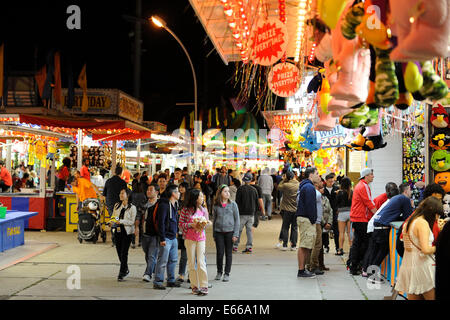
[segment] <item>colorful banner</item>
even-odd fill
[[[298,90],[300,86],[300,71],[294,64],[288,63],[280,63],[273,67],[269,74],[268,79],[269,87],[274,94],[281,97],[289,97],[294,95]]]
[[[253,34],[250,40],[250,44],[251,58],[255,64],[259,64],[265,66],[270,66],[282,58],[287,49],[288,41],[288,34],[286,25],[276,18],[271,18],[259,21]]]

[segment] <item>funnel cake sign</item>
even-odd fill
[[[251,55],[252,59],[255,64],[259,64],[265,66],[273,65],[276,62],[283,56],[287,48],[288,40],[287,27],[279,20],[274,18],[270,18],[267,20],[259,21],[253,34],[253,36],[250,41]]]
[[[268,79],[269,87],[274,94],[281,97],[289,97],[294,95],[298,90],[300,86],[300,72],[298,68],[294,65],[290,63],[280,63],[273,67],[269,74]]]

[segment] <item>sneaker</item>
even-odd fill
[[[287,245],[286,247],[284,246],[279,249],[282,251],[287,251],[288,249]]]
[[[363,277],[368,277],[368,276],[367,272],[362,272],[361,275]]]
[[[229,276],[230,275],[226,274],[223,276],[223,280],[221,281],[225,282],[228,282],[229,280]]]
[[[153,289],[162,290],[166,290],[166,287],[162,285],[158,284],[154,284],[153,287]]]
[[[325,253],[329,253],[330,248],[329,247],[325,247]]]
[[[192,290],[192,294],[196,295],[199,294],[200,291],[199,290],[197,287],[194,287],[190,290]]]
[[[176,280],[176,282],[184,283],[182,282],[184,282],[184,278],[182,276],[178,276]]]
[[[302,271],[300,269],[298,272],[297,277],[306,278],[314,278],[317,276],[313,273],[312,273],[306,269]]]
[[[328,271],[331,269],[325,266],[319,266],[319,269],[323,271]]]
[[[218,272],[214,280],[220,281],[222,277],[222,273]]]
[[[199,293],[198,294],[199,296],[203,296],[208,294],[208,288],[203,287],[199,289]]]
[[[151,276],[150,276],[146,274],[146,275],[143,276],[143,281],[147,282],[151,282]]]
[[[278,249],[282,247],[282,243],[280,242],[279,242],[273,247],[276,249]]]
[[[252,252],[252,248],[247,248],[241,252],[244,254],[251,254]]]
[[[122,280],[123,282],[124,278],[122,275],[119,275],[117,279],[117,281],[121,282]]]
[[[384,284],[384,279],[382,278],[377,278],[373,279],[368,279],[368,281],[369,281],[373,284]]]
[[[354,276],[361,275],[361,271],[359,270],[350,270],[350,274]]]
[[[290,247],[291,252],[292,251],[296,251],[297,249],[297,247],[293,246],[295,247]]]
[[[311,271],[311,272],[315,274],[316,275],[323,275],[324,273],[325,272],[319,269],[321,268],[316,268]]]
[[[167,287],[179,287],[181,286],[180,283],[175,281],[176,282],[167,282]]]
[[[213,286],[210,282],[208,285],[208,288],[212,288]]]
[[[239,250],[238,249],[237,247],[233,247],[232,252],[235,253]]]
[[[129,274],[129,270],[127,270],[125,274],[122,276],[124,280]]]
[[[136,248],[135,244],[131,244],[131,248],[134,249]]]

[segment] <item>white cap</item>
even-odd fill
[[[368,168],[364,168],[360,173],[360,178],[359,178],[360,180],[364,178],[368,175],[372,173],[373,173],[373,169]]]

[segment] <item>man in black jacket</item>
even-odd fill
[[[165,270],[167,266],[167,287],[180,287],[179,283],[175,281],[175,270],[178,259],[178,245],[176,236],[178,229],[177,213],[178,207],[178,202],[180,194],[176,185],[169,185],[165,191],[167,198],[164,197],[160,198],[157,211],[157,222],[159,239],[160,243],[158,257],[155,270],[155,278],[153,282],[153,289],[165,290],[165,286],[163,285]]]
[[[247,253],[249,254],[253,252],[252,249],[253,241],[252,228],[254,224],[254,216],[257,209],[259,205],[258,198],[258,193],[256,189],[250,184],[253,179],[252,173],[248,172],[244,176],[242,180],[245,183],[239,187],[236,194],[236,202],[238,206],[239,210],[240,220],[240,227],[239,236],[237,240],[233,245],[233,252],[237,252],[241,236],[244,226],[246,227],[247,240],[246,249],[241,253]]]
[[[122,189],[127,189],[127,183],[122,179],[120,177],[122,173],[122,167],[117,166],[115,170],[115,175],[107,180],[104,186],[103,194],[106,198],[106,204],[108,212],[110,217],[112,216],[115,204],[120,201],[119,194]],[[115,244],[115,239],[114,232],[112,232],[112,239],[113,247]]]
[[[142,228],[143,232],[142,241],[142,247],[145,254],[145,259],[147,266],[143,277],[143,281],[150,282],[153,274],[155,270],[155,267],[159,250],[159,235],[153,219],[154,210],[157,209],[158,201],[159,186],[155,184],[150,184],[147,188],[146,194],[148,201],[145,206],[145,212],[142,217]]]
[[[328,199],[332,208],[333,220],[332,228],[333,232],[333,238],[335,243],[336,253],[339,248],[339,233],[337,217],[338,216],[337,203],[337,193],[340,189],[335,185],[336,179],[336,175],[333,173],[329,173],[325,178],[326,186],[324,190],[324,194]],[[327,253],[329,252],[329,237],[328,233],[323,233],[323,244],[325,248]]]

